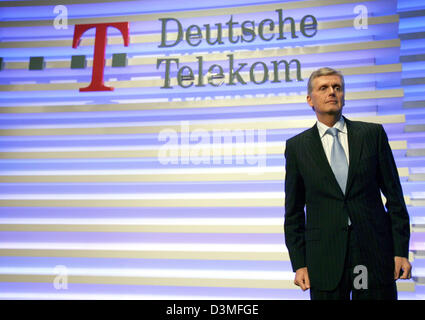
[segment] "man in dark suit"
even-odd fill
[[[330,68],[322,68],[312,73],[309,79],[307,101],[315,113],[318,120],[314,126],[286,141],[285,213],[284,232],[293,270],[296,274],[294,283],[304,290],[310,289],[310,299],[350,299],[350,293],[353,299],[397,299],[396,280],[411,278],[411,266],[408,260],[410,230],[409,217],[404,200],[397,169],[383,125],[350,120],[342,116],[344,101],[344,79],[341,73]],[[385,210],[382,200],[381,191],[386,198]]]

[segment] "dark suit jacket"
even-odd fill
[[[333,290],[337,285],[342,275],[347,245],[347,229],[349,216],[362,253],[363,265],[367,267],[369,288],[394,281],[394,256],[408,257],[410,230],[409,217],[404,200],[396,166],[387,136],[382,125],[357,121],[350,121],[344,117],[347,126],[349,151],[349,167],[346,191],[344,195],[338,184],[326,157],[316,125],[286,141],[285,216],[284,229],[286,243],[294,272],[300,267],[307,267],[311,286],[320,290]],[[381,196],[381,190],[386,198],[385,210]]]

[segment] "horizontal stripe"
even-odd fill
[[[263,154],[284,154],[284,144],[271,143],[267,144],[222,144],[217,144],[210,144],[203,146],[199,145],[175,146],[164,145],[156,148],[145,150],[112,150],[74,151],[63,151],[59,150],[50,152],[51,151],[44,152],[40,151],[32,152],[0,152],[0,159],[48,158],[113,158],[142,157],[148,157],[157,158],[159,162],[165,164],[172,163],[173,158],[188,155],[194,156],[207,157],[210,163],[214,156],[246,155]],[[182,159],[178,161],[183,163]],[[224,161],[219,160],[220,163]]]
[[[86,224],[80,224],[68,223],[64,224],[52,223],[45,224],[41,223],[31,224],[25,223],[13,224],[2,222],[0,225],[0,231],[21,232],[111,232],[128,232],[167,233],[219,233],[223,234],[228,233],[254,233],[252,234],[266,233],[283,234],[283,219],[278,223],[267,225],[262,224],[256,225],[247,225],[242,222],[238,225],[233,224],[229,225],[223,224],[218,225],[210,224],[174,224],[167,225],[165,224],[156,224],[152,225],[146,224],[123,224],[122,222],[115,224],[106,224],[90,222]],[[412,232],[417,233],[425,233],[425,225],[412,225]]]
[[[357,75],[372,75],[384,73],[402,72],[402,63],[394,63],[394,64],[372,65],[353,67],[342,67],[338,70],[346,76]],[[149,81],[158,84],[163,85],[164,80],[159,76],[154,77],[150,76],[145,77],[137,77],[138,80],[130,80],[133,81],[138,81],[146,87]],[[301,71],[301,78],[305,79],[309,77],[312,72],[316,70],[312,68],[303,68]],[[239,73],[246,83],[250,81],[250,72],[241,71]],[[294,79],[298,76],[293,68],[289,70],[290,79]],[[67,83],[76,85],[77,81],[71,80],[68,82],[59,82],[55,83],[51,82],[51,84],[62,85]],[[14,67],[13,69],[17,69],[21,67],[25,67],[23,62],[21,63],[12,63]],[[279,79],[284,79],[286,75],[285,71],[278,71]],[[177,79],[170,76],[170,82],[173,86],[177,85]],[[203,83],[208,83],[208,75],[203,75]],[[58,63],[52,61],[52,68],[58,67]],[[264,71],[254,71],[255,76],[256,74],[262,75]],[[18,85],[32,85],[36,84],[34,80],[34,83],[23,83]],[[112,60],[110,59],[106,59],[106,65],[110,65]],[[107,83],[124,83],[124,81],[111,81]],[[196,74],[194,82],[196,83],[199,77]],[[228,81],[228,74],[225,75],[225,80]],[[28,79],[28,74],[25,73],[25,79]],[[64,66],[61,68],[69,68],[69,66]],[[113,73],[113,69],[108,72]],[[12,84],[13,86],[17,85],[19,84]]]
[[[405,109],[412,108],[423,108],[425,105],[425,100],[420,100],[416,101],[404,101],[403,104],[403,108],[407,108]],[[1,114],[1,110],[0,108],[0,112]]]
[[[273,294],[267,299],[279,299],[283,300],[296,299],[304,299],[304,292],[292,290],[256,289],[226,288],[208,288],[209,292],[205,293],[205,288],[201,287],[185,287],[185,293],[149,292],[145,291],[141,293],[129,291],[127,286],[116,286],[107,285],[108,290],[105,289],[105,285],[73,284],[73,288],[80,287],[84,287],[88,292],[80,289],[77,293],[69,292],[71,290],[55,290],[52,284],[44,283],[38,283],[37,287],[43,286],[43,292],[34,292],[30,290],[36,284],[26,283],[0,283],[0,289],[5,288],[0,291],[0,299],[17,300],[212,300],[265,299],[266,294]],[[152,288],[167,290],[174,290],[179,287],[155,286],[131,286],[136,290],[143,290],[148,287],[152,292]],[[227,292],[213,293],[210,292],[214,289],[222,291],[224,290]],[[198,289],[202,292],[187,293],[188,290],[192,291]],[[421,295],[417,294],[417,299],[422,299]],[[235,289],[236,293],[228,293],[229,290],[234,291]],[[255,293],[248,292],[255,289]]]
[[[160,234],[146,233],[137,233],[133,234],[123,233],[113,233],[103,234],[102,241],[99,241],[100,234],[92,233],[76,233],[52,232],[48,233],[30,232],[26,232],[26,237],[22,238],[22,232],[3,232],[0,248],[5,249],[31,249],[54,250],[118,250],[125,251],[129,250],[148,251],[164,251],[221,252],[282,252],[286,251],[286,247],[282,244],[282,236],[273,234],[259,234],[254,238],[249,234],[230,234],[224,238],[219,234],[198,234],[164,233]]]
[[[423,207],[425,207],[425,199],[411,199],[410,201],[412,206]]]
[[[405,125],[405,129],[404,127],[405,132],[425,132],[425,124],[408,124],[410,125]],[[416,149],[419,150],[425,150],[425,149]],[[411,150],[412,152],[414,151],[412,150]],[[423,154],[425,154],[424,152]]]
[[[0,183],[103,183],[125,183],[148,182],[207,182],[230,181],[284,181],[286,171],[282,170],[281,172],[261,172],[249,174],[245,173],[219,173],[189,174],[185,173],[177,174],[157,174],[135,175],[81,175],[70,172],[68,175],[12,175],[8,176],[0,175]],[[408,168],[398,168],[399,177],[409,177]],[[424,179],[417,179],[413,178],[408,181],[423,181]]]
[[[201,17],[236,14],[253,13],[272,11],[280,8],[284,10],[298,9],[328,6],[343,4],[354,4],[358,3],[358,0],[314,0],[310,1],[296,1],[277,4],[276,3],[270,4],[260,5],[242,6],[222,8],[212,8],[196,10],[165,12],[149,14],[141,14],[94,18],[68,18],[68,25],[94,23],[119,22],[126,21],[130,22],[141,21],[153,21],[166,16],[171,16],[176,19],[185,18]],[[52,22],[49,18],[48,20],[38,20],[4,21],[0,21],[0,27],[20,27],[43,26],[50,26]],[[366,0],[362,2],[371,2],[376,0]]]
[[[100,210],[99,216],[82,213],[80,216],[74,215],[70,217],[62,212],[61,216],[59,212],[52,216],[40,215],[34,216],[28,213],[17,216],[10,211],[5,214],[3,212],[0,216],[0,224],[57,224],[92,225],[147,225],[158,226],[165,225],[169,226],[198,225],[207,226],[211,225],[218,226],[222,225],[225,226],[262,226],[277,225],[282,223],[282,217],[260,216],[262,217],[250,217],[249,214],[236,216],[227,216],[226,214],[216,217],[206,216],[193,216],[189,217],[185,216],[173,216],[172,212],[167,216],[161,216],[159,212],[154,217],[141,215],[129,216],[122,213],[114,217],[104,211]],[[418,216],[416,222],[422,222]],[[425,225],[425,216],[423,222]]]
[[[216,181],[265,181],[278,180],[282,181],[284,178],[284,172],[280,173],[270,172],[272,173],[261,173],[248,175],[247,173],[225,174],[216,174],[212,173],[202,174],[189,174],[167,175],[148,175],[102,175],[80,175],[76,174],[72,175],[60,175],[38,176],[29,175],[15,176],[0,176],[0,183],[28,183],[55,183],[60,182],[67,183],[88,182],[86,183],[98,182],[96,183],[105,182],[165,182],[200,181],[207,181],[211,182]]]
[[[113,225],[91,224],[90,225],[84,224],[77,225],[75,224],[2,224],[0,226],[0,231],[16,231],[39,232],[140,232],[179,233],[255,233],[276,233],[280,234],[283,233],[283,225],[262,225],[258,226],[234,225],[127,225],[117,224]]]
[[[404,167],[400,168],[397,168],[399,176],[402,177],[408,177],[410,176],[409,171],[409,167]]]
[[[142,259],[184,259],[207,260],[243,260],[266,261],[289,261],[289,256],[287,252],[247,252],[231,251],[227,252],[213,251],[186,251],[182,250],[176,251],[154,251],[132,250],[74,250],[64,249],[60,250],[42,249],[0,249],[0,256],[29,257],[65,257],[88,258],[119,258]]]
[[[166,218],[162,217],[156,218],[132,217],[124,216],[113,218],[102,216],[97,218],[89,217],[80,218],[72,217],[61,218],[56,216],[48,218],[39,216],[35,217],[22,216],[16,217],[0,217],[0,224],[11,225],[79,225],[96,226],[100,225],[105,226],[122,226],[127,227],[132,226],[141,227],[146,226],[151,227],[160,226],[172,227],[185,226],[189,227],[194,226],[212,226],[216,227],[223,226],[272,226],[281,225],[283,222],[282,218],[259,217],[255,218],[251,218],[247,216],[235,217],[231,218],[226,217],[206,218],[197,217],[193,218],[182,217]],[[415,221],[420,222],[419,216]],[[423,223],[425,226],[425,219]]]
[[[265,97],[224,99],[202,100],[195,100],[160,102],[146,102],[89,105],[38,106],[30,107],[19,106],[13,107],[0,107],[0,113],[33,113],[56,112],[83,112],[118,111],[143,110],[176,109],[186,109],[217,108],[241,106],[254,106],[265,105],[306,103],[306,97],[303,95],[279,96]],[[386,90],[367,91],[349,92],[345,94],[345,101],[356,100],[382,99],[384,98],[399,98],[404,96],[404,89],[390,89]],[[372,69],[375,67],[369,67]]]
[[[400,55],[400,62],[405,63],[412,62],[425,61],[425,54],[413,54],[411,55]]]
[[[223,279],[254,280],[262,279],[263,280],[287,280],[293,277],[292,272],[281,270],[245,270],[239,267],[239,270],[219,268],[212,267],[208,269],[198,268],[194,267],[189,270],[183,270],[171,264],[166,267],[148,267],[144,266],[140,267],[104,267],[88,268],[81,266],[68,266],[62,270],[67,272],[67,276],[72,277],[86,276],[118,277],[136,277],[181,278]],[[6,275],[10,274],[17,275],[39,275],[43,276],[55,274],[55,269],[51,267],[45,267],[35,266],[31,268],[21,266],[17,267],[7,266],[0,267],[0,274]]]
[[[249,174],[241,172],[239,173],[216,173],[212,172],[200,173],[161,174],[129,175],[79,175],[72,172],[66,175],[12,175],[8,176],[0,175],[0,182],[3,183],[95,183],[103,183],[144,182],[176,182],[201,181],[205,182],[224,181],[284,181],[285,175],[285,170],[283,169],[279,172],[261,172]],[[398,168],[398,172],[401,177],[409,177],[409,168]]]
[[[425,156],[425,148],[411,148],[406,151],[406,156],[409,157],[421,157]],[[422,132],[420,131],[414,131],[417,132]],[[405,126],[405,130],[406,128],[408,126]]]
[[[244,288],[258,288],[281,289],[290,289],[299,290],[299,287],[294,284],[292,280],[264,280],[242,279],[222,279],[218,278],[214,279],[196,278],[170,278],[148,277],[121,277],[111,276],[107,277],[103,276],[76,276],[68,275],[67,280],[68,283],[104,284],[137,285],[181,286],[209,287]],[[9,282],[54,283],[58,275],[18,275],[10,274],[8,275],[0,275],[0,282]],[[415,283],[412,281],[405,281],[403,282],[397,282],[397,289],[401,291],[415,292]]]
[[[425,233],[425,224],[421,224],[423,225],[411,225],[411,232],[416,233]]]
[[[193,145],[167,146],[163,145],[153,149],[143,150],[115,150],[112,148],[109,150],[101,150],[83,151],[64,151],[59,148],[55,151],[22,151],[16,152],[12,151],[6,152],[0,152],[0,159],[55,159],[104,158],[121,158],[146,157],[157,158],[158,162],[164,164],[172,164],[174,159],[178,163],[193,163],[197,161],[200,163],[216,163],[218,157],[234,155],[242,156],[255,155],[284,154],[286,145],[278,143],[270,143],[223,144],[219,143],[217,144],[211,144],[203,145],[197,144]],[[390,141],[390,145],[393,150],[402,150],[407,149],[407,141]],[[218,159],[218,164],[225,163],[224,159]],[[258,165],[258,160],[252,165]],[[196,160],[195,157],[203,157]],[[247,159],[242,163],[248,163]],[[233,160],[229,163],[232,164]]]
[[[93,194],[80,193],[72,194],[53,194],[40,194],[36,193],[30,194],[13,194],[9,193],[0,195],[0,200],[67,200],[84,200],[149,200],[195,200],[200,199],[204,200],[245,199],[279,199],[284,197],[283,191],[277,192],[270,191],[266,192],[237,192],[233,191],[231,192],[186,192],[164,193],[160,192],[152,193],[135,193]]]
[[[424,39],[425,37],[425,32],[415,32],[411,33],[405,33],[399,34],[399,38],[402,40],[409,40],[420,39]]]
[[[418,174],[413,174],[409,175],[409,181],[425,181],[425,173],[416,173]]]
[[[156,199],[136,200],[132,199],[120,200],[108,200],[104,199],[100,200],[0,200],[0,207],[75,207],[73,208],[82,207],[124,207],[198,207],[237,207],[241,208],[246,207],[272,207],[279,206],[284,207],[284,197],[268,199],[260,198],[252,198],[248,199],[244,198],[226,199],[167,199]],[[410,200],[410,196],[404,196],[406,205],[421,206],[425,206],[425,200]]]
[[[209,272],[213,270],[220,272],[220,270],[228,270],[231,272],[238,272],[242,269],[247,272],[246,275],[253,275],[259,272],[267,271],[271,274],[278,274],[290,266],[289,261],[271,261],[267,262],[253,261],[212,261],[202,260],[194,261],[159,259],[120,259],[96,258],[76,259],[72,257],[65,258],[61,257],[3,257],[1,261],[0,272],[4,274],[51,274],[56,270],[55,266],[63,265],[74,275],[89,275],[94,274],[101,264],[102,275],[121,275],[121,268],[131,271],[133,275],[139,275],[138,270],[147,270],[150,272],[156,272],[156,270],[169,270],[172,272],[184,272],[188,269],[192,268],[202,272]],[[20,269],[15,273],[13,268]],[[31,265],[34,269],[32,271]]]
[[[251,288],[263,288],[286,289],[294,289],[298,288],[293,284],[293,280],[263,280],[241,279],[216,279],[194,278],[173,278],[151,277],[121,277],[111,276],[107,277],[101,276],[76,276],[68,275],[67,279],[68,283],[106,284],[135,285],[151,285],[174,286],[190,286],[213,287],[228,287]],[[57,275],[0,275],[0,282],[43,282],[54,283],[55,279]]]
[[[409,11],[400,12],[399,14],[401,18],[407,18],[418,17],[425,16],[425,9],[423,9],[409,8]]]
[[[77,219],[104,219],[105,215],[109,218],[119,219],[136,218],[146,218],[169,219],[180,218],[184,219],[195,218],[246,218],[248,219],[257,218],[260,211],[263,217],[277,218],[282,219],[282,210],[280,206],[265,208],[247,207],[242,210],[235,208],[181,208],[177,207],[161,208],[146,208],[142,211],[137,208],[83,208],[77,209],[64,207],[60,208],[16,207],[7,208],[7,210],[0,210],[0,216],[2,219],[13,218],[35,218],[44,219],[54,217],[58,219],[67,219],[70,217]],[[152,185],[162,185],[155,183],[149,183]],[[232,186],[235,183],[225,183]],[[211,183],[205,183],[205,185],[211,185]],[[257,184],[255,182],[246,184]],[[284,186],[279,181],[279,185]]]
[[[72,47],[72,39],[67,40],[49,40],[27,41],[18,41],[0,42],[0,48],[33,48],[56,47]],[[344,20],[318,22],[317,26],[317,30],[323,30],[353,27],[353,19],[346,19]],[[159,33],[152,34],[134,35],[130,36],[130,45],[135,44],[157,42],[161,42],[161,34]],[[388,15],[390,16],[368,17],[368,25],[376,25],[394,23],[399,23],[399,15]],[[108,45],[114,45],[123,44],[123,40],[122,37],[110,36],[108,39]],[[93,46],[95,41],[94,37],[81,39],[79,46]],[[56,68],[70,68],[70,61],[58,61],[54,64]],[[173,32],[167,32],[167,39],[177,39],[177,33]],[[237,36],[242,34],[242,28],[233,28],[233,35]],[[228,37],[228,29],[223,27],[222,34],[223,38]],[[282,31],[287,32],[291,30],[291,25],[285,24]],[[277,27],[275,32],[267,30],[264,34],[279,34],[279,31]],[[217,37],[217,30],[212,30],[210,37],[213,39]],[[295,30],[300,30],[300,23],[295,23]],[[206,31],[202,31],[202,37],[206,39]],[[255,28],[255,32],[258,36],[258,25]],[[48,66],[52,67],[53,63]]]
[[[201,123],[200,121],[191,123],[182,129],[182,126],[173,124],[160,126],[139,126],[118,127],[64,128],[48,128],[26,129],[0,129],[0,136],[25,136],[48,135],[83,135],[98,134],[102,135],[111,134],[129,134],[152,133],[158,133],[164,130],[172,130],[176,132],[191,132],[201,130],[211,131],[218,130],[267,130],[293,128],[308,128],[314,125],[316,119],[313,118],[309,119],[277,120],[261,121],[229,122],[211,123],[211,121]],[[405,114],[397,115],[372,116],[360,117],[351,117],[350,119],[384,124],[385,123],[405,123]]]
[[[36,0],[28,1],[23,0],[19,1],[0,1],[0,7],[29,7],[36,6],[69,5],[82,4],[103,3],[126,2],[136,1],[138,0],[55,0],[54,5],[51,0]]]
[[[403,86],[416,85],[425,84],[425,77],[419,77],[415,78],[408,78],[402,79],[401,83]]]
[[[259,175],[269,173],[274,173],[280,175],[285,174],[285,167],[283,166],[262,165],[261,163],[253,164],[250,166],[229,166],[234,163],[225,163],[227,166],[221,167],[222,163],[213,163],[214,166],[202,166],[197,167],[194,163],[191,168],[184,166],[171,168],[167,167],[152,168],[132,170],[125,170],[120,169],[116,170],[98,170],[94,169],[84,170],[75,170],[77,169],[66,170],[4,170],[1,175],[5,177],[12,176],[74,176],[78,174],[82,176],[125,176],[138,175],[142,176],[147,175],[168,176],[179,175],[201,175],[234,174]],[[407,167],[398,168],[399,174],[406,174]],[[280,160],[284,160],[283,156]]]
[[[134,170],[121,170],[121,169],[109,171],[110,170],[53,170],[15,171],[11,170],[2,172],[4,176],[13,175],[19,176],[22,175],[28,175],[29,172],[32,176],[67,175],[74,175],[78,173],[82,175],[132,175],[136,174],[143,175],[147,174],[150,175],[175,175],[198,174],[227,174],[242,173],[252,175],[267,173],[284,173],[284,166],[256,166],[252,165],[250,166],[239,166],[235,167],[229,166],[222,167],[218,166],[214,167],[178,167],[170,168],[166,166],[156,168],[150,168]],[[215,163],[215,165],[220,165],[220,163]]]
[[[211,61],[228,61],[227,55],[231,53],[235,60],[262,58],[281,58],[287,56],[296,56],[318,54],[336,52],[347,52],[363,50],[367,50],[391,48],[396,48],[400,47],[400,39],[392,39],[390,40],[384,40],[366,41],[354,43],[350,43],[309,46],[289,48],[276,48],[260,50],[227,52],[219,53],[179,55],[175,56],[170,55],[165,58],[170,59],[179,59],[179,63],[185,63],[198,62],[197,57],[203,57],[204,62]],[[61,90],[58,88],[69,89],[67,90],[78,88],[82,85],[88,85],[88,83],[58,83],[54,84],[38,84],[16,85],[0,85],[0,91],[13,91],[32,90],[30,88],[38,88],[33,90],[48,90],[42,88],[53,88],[49,90]],[[150,65],[156,65],[158,57],[141,57],[129,59],[128,66]],[[9,62],[6,66],[7,69],[28,69],[28,62]],[[154,80],[150,79],[145,81],[131,81],[134,83],[138,83],[137,87],[147,87],[146,81],[151,81],[156,84],[156,82],[162,82],[165,80]],[[109,85],[114,84],[117,88],[119,83],[126,83],[125,80],[120,82],[105,82]],[[57,63],[53,63],[54,67],[58,67]],[[177,83],[171,82],[172,86]],[[109,64],[113,60],[109,59]]]
[[[265,199],[261,198],[257,199],[253,198],[249,199],[241,198],[243,199],[238,198],[234,199],[196,199],[192,200],[184,199],[178,199],[166,200],[162,199],[152,200],[148,199],[144,200],[108,200],[104,199],[100,200],[0,200],[0,207],[252,207],[257,206],[261,207],[282,206],[284,205],[284,199]]]

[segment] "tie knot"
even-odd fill
[[[328,129],[327,129],[326,133],[330,134],[334,137],[337,137],[338,129],[333,127]]]

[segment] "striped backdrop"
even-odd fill
[[[295,286],[283,233],[284,206],[285,140],[315,124],[315,115],[305,102],[307,79],[312,71],[323,66],[335,67],[345,75],[346,87],[345,115],[350,119],[381,123],[387,132],[399,172],[411,220],[410,260],[413,266],[413,280],[398,281],[399,299],[425,299],[425,65],[425,1],[391,0],[311,0],[307,1],[211,0],[199,1],[141,0],[0,1],[0,299],[309,299],[309,294]],[[93,29],[84,33],[77,49],[72,48],[75,24],[129,22],[130,42],[126,48],[119,30],[109,27],[104,80],[115,91],[79,92],[91,82],[95,33]],[[163,18],[178,19],[185,32],[192,24],[203,28],[199,46],[191,46],[185,39],[173,47],[160,47]],[[179,67],[188,66],[194,71],[193,85],[185,89],[178,85],[178,70],[175,63],[170,64],[170,89],[165,89],[165,63],[158,65],[158,59],[179,59]],[[236,23],[233,33],[234,38],[243,36],[241,23],[254,20],[256,36],[252,42],[229,42],[229,19]],[[278,39],[278,9],[295,21],[297,38],[291,36],[290,24],[285,24],[283,41]],[[300,34],[302,17],[312,14],[317,20],[317,33],[310,38]],[[291,64],[288,82],[283,67],[274,75],[272,61],[297,59],[301,66],[298,80],[295,65]],[[208,85],[208,68],[215,64],[223,67],[223,85]],[[205,23],[212,27],[211,39],[217,37],[217,23],[222,25],[223,44],[211,45],[205,41]],[[234,58],[234,69],[246,63],[240,74],[241,80],[229,86],[229,54]],[[258,35],[259,23],[266,19],[274,20],[275,28],[265,27],[267,37],[275,36],[272,41],[263,41]],[[251,82],[263,78],[265,70],[249,67],[260,61],[269,68],[269,81],[259,84]],[[86,56],[85,68],[71,68],[73,56]],[[166,37],[177,40],[176,24],[170,22]],[[113,58],[125,53],[125,66],[116,66]],[[202,86],[197,86],[200,58],[203,62]],[[31,62],[42,56],[41,70],[35,70]]]

